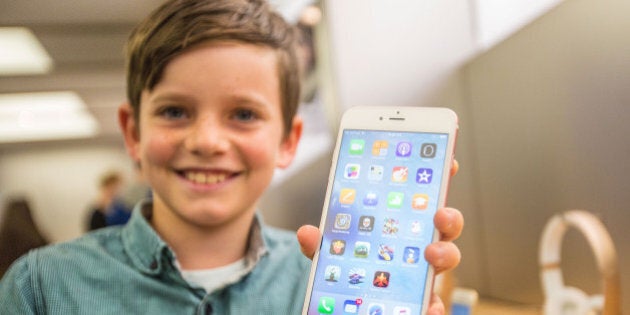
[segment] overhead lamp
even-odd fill
[[[48,92],[28,93],[0,94],[0,143],[12,143],[61,139],[86,138],[98,134],[98,123],[88,110],[81,98],[75,92],[63,91],[61,92]]]
[[[22,27],[0,27],[0,76],[42,74],[49,72],[52,69],[53,61],[36,37],[28,28]]]

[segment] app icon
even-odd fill
[[[403,261],[408,264],[414,264],[418,263],[420,256],[420,251],[418,247],[405,247],[403,255]]]
[[[384,169],[384,167],[380,165],[372,165],[371,164],[370,169],[368,176],[368,179],[371,180],[375,181],[379,181],[383,179]]]
[[[350,163],[345,165],[344,178],[349,179],[356,179],[359,177],[360,169],[360,165],[358,164]]]
[[[360,155],[364,153],[365,140],[361,139],[352,139],[350,143],[349,153],[352,155]]]
[[[348,273],[348,283],[352,285],[359,285],[363,283],[365,279],[366,273],[365,269],[361,268],[351,268]]]
[[[374,216],[361,216],[359,220],[358,230],[361,231],[366,232],[370,232],[373,230],[374,222],[375,219]]]
[[[384,244],[380,244],[379,246],[378,253],[378,257],[380,260],[387,261],[392,261],[394,258],[394,247],[389,245]]]
[[[408,168],[403,166],[395,166],[392,172],[392,176],[391,180],[394,182],[405,182],[407,181],[408,173]]]
[[[409,142],[399,142],[397,145],[396,151],[396,155],[399,157],[408,157],[411,155],[412,147],[411,143]]]
[[[384,304],[378,303],[370,303],[368,307],[368,315],[384,315],[385,313],[385,309]]]
[[[429,196],[426,194],[414,194],[412,198],[412,208],[418,210],[426,210],[429,202]]]
[[[344,301],[344,305],[343,314],[346,315],[358,314],[359,312],[359,308],[361,299],[357,299],[353,300],[346,300]]]
[[[404,197],[404,193],[400,192],[391,192],[387,194],[389,195],[387,200],[388,204],[387,203],[388,208],[395,209],[400,209],[403,203]]]
[[[397,306],[395,308],[394,306],[393,314],[396,315],[411,315],[411,310],[409,307]]]
[[[320,298],[318,306],[318,312],[321,314],[333,314],[334,310],[335,303],[335,299],[331,297],[325,297],[325,296]]]
[[[369,254],[371,245],[369,242],[357,241],[355,244],[354,252],[354,256],[358,258],[367,258]]]
[[[390,273],[386,271],[376,271],[374,275],[373,284],[375,287],[384,288],[388,287],[390,279]]]
[[[325,281],[330,282],[338,282],[340,277],[341,272],[341,268],[339,266],[331,265],[327,265],[325,269]]]
[[[340,230],[348,230],[350,227],[351,219],[351,215],[346,213],[340,213],[336,215],[334,224],[334,228]]]
[[[396,219],[387,217],[384,219],[384,223],[382,231],[383,235],[389,235],[393,236],[397,234],[399,230],[399,221]]]
[[[372,150],[372,155],[377,156],[386,156],[388,152],[388,142],[384,140],[378,140],[373,143]]]
[[[376,206],[378,203],[378,195],[374,192],[368,192],[364,198],[363,200],[363,204],[366,206]]]
[[[354,203],[356,195],[356,193],[355,189],[347,188],[343,188],[340,192],[339,201],[341,204],[345,204],[349,205]]]
[[[411,222],[410,231],[412,234],[417,236],[418,235],[422,232],[422,225],[421,221],[416,220]]]
[[[346,245],[346,241],[344,240],[333,240],[331,243],[329,252],[333,255],[343,255],[345,251]]]
[[[433,170],[430,168],[420,168],[417,170],[416,177],[416,182],[420,184],[430,184],[432,180]]]
[[[437,145],[434,143],[423,143],[421,146],[420,156],[424,158],[434,158],[436,154],[437,149]]]

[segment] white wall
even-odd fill
[[[35,220],[42,232],[53,242],[57,242],[74,238],[82,234],[85,230],[86,219],[89,204],[97,194],[98,177],[107,170],[116,169],[126,174],[128,181],[132,180],[132,164],[121,144],[100,143],[96,144],[71,145],[67,144],[48,144],[35,147],[22,147],[0,152],[0,190],[5,198],[17,194],[22,194],[30,200]]]
[[[550,10],[552,8],[559,4],[563,0],[473,0],[475,16],[475,33],[476,40],[482,50],[486,50],[506,39],[511,35]]]
[[[422,104],[441,84],[442,80],[447,80],[451,72],[474,53],[475,49],[472,36],[470,7],[467,1],[455,0],[401,0],[395,1],[373,0],[346,0],[344,1],[326,1],[325,8],[330,35],[331,57],[337,86],[339,106],[343,109],[358,105],[390,105],[409,106]]]

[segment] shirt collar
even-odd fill
[[[263,236],[263,224],[261,215],[257,212],[251,225],[248,240],[248,245],[245,257],[245,265],[248,272],[253,269],[256,264],[267,252],[267,246],[265,238]]]
[[[136,205],[129,221],[122,231],[122,240],[124,248],[135,267],[144,273],[149,274],[159,274],[163,268],[163,264],[167,262],[172,263],[176,257],[172,251],[151,226],[149,222],[152,215],[152,207],[153,205],[151,200],[145,200],[140,202]],[[259,213],[256,213],[249,232],[247,251],[245,255],[245,266],[247,271],[251,271],[260,260],[267,252],[267,245],[263,233],[263,226],[262,219]]]
[[[151,200],[145,200],[140,202],[136,205],[129,221],[123,229],[122,234],[122,240],[124,248],[136,268],[145,273],[150,274],[158,274],[163,266],[164,256],[174,256],[172,252],[151,226],[149,222],[152,215],[152,204]]]

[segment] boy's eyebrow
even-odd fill
[[[184,102],[194,101],[195,98],[185,93],[180,92],[170,90],[172,91],[160,91],[154,94],[149,96],[149,101],[153,102],[176,101],[186,101]]]
[[[271,108],[273,107],[273,104],[269,103],[271,102],[265,98],[260,96],[256,93],[240,93],[232,96],[235,101],[240,104],[244,104],[258,106],[262,107]],[[244,95],[241,94],[246,94]]]
[[[257,93],[242,91],[241,92],[229,94],[229,101],[236,104],[254,106],[262,108],[273,108],[273,103]],[[196,102],[198,99],[188,93],[171,90],[167,91],[162,91],[149,97],[149,101],[154,103],[159,102],[170,102],[174,101],[181,102]]]

